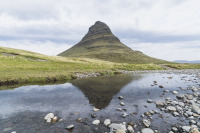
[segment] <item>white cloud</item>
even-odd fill
[[[172,42],[170,47],[178,50],[179,46],[187,47],[185,46],[199,39],[200,42],[200,7],[199,9],[200,1],[198,0],[153,0],[104,0],[100,1],[96,0],[87,0],[83,2],[82,0],[27,0],[0,0],[0,39],[1,43],[0,46],[13,46],[17,48],[27,49],[30,50],[37,48],[31,48],[38,44],[41,47],[45,47],[49,44],[49,52],[43,52],[41,48],[37,52],[50,54],[55,50],[60,52],[59,48],[65,45],[72,45],[77,43],[87,33],[88,29],[95,21],[100,20],[108,24],[113,32],[122,40],[127,40],[127,45],[133,44],[132,40],[145,40],[145,44],[151,44],[159,48],[162,46],[154,43],[156,39],[160,39],[159,44],[166,43],[166,39]],[[191,59],[196,58],[193,53],[187,52],[187,48],[184,50],[179,50],[181,54],[187,53]],[[137,35],[129,35],[124,33],[124,31],[133,31],[128,34],[139,33],[134,31],[138,31],[142,33],[147,33],[149,34]],[[185,39],[180,43],[180,37],[176,41],[176,36],[180,36],[192,39]],[[158,36],[168,36],[164,41]],[[136,43],[140,49],[143,49],[141,43]],[[159,37],[149,36],[151,33],[156,35]],[[161,56],[164,60],[169,58],[167,57]],[[30,49],[26,46],[27,44],[31,45]],[[25,44],[19,44],[20,40]],[[158,49],[158,53],[163,54]],[[29,40],[28,42],[22,40]],[[13,44],[10,44],[11,40]],[[50,48],[56,48],[52,50]],[[177,54],[176,57],[179,58]]]
[[[188,42],[183,44],[182,42],[166,43],[139,43],[130,45],[131,48],[137,50],[142,51],[143,53],[152,57],[163,59],[170,61],[179,60],[199,60],[200,58],[200,41],[196,41],[192,42]]]
[[[19,40],[17,41],[0,41],[0,46],[13,48],[25,50],[31,51],[43,54],[53,56],[51,55],[56,55],[71,47],[72,47],[72,45],[68,45],[63,43],[64,44],[60,44],[58,45],[57,43],[48,41],[44,42],[35,41],[25,40]]]

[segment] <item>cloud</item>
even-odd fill
[[[26,50],[35,52],[43,54],[53,56],[51,55],[56,55],[64,51],[65,50],[66,50],[73,46],[72,45],[64,43],[57,44],[57,43],[49,41],[43,42],[38,41],[22,40],[16,40],[12,41],[0,41],[0,46],[13,48]]]
[[[5,1],[1,0],[0,9],[0,39],[1,43],[0,46],[14,46],[20,48],[27,49],[26,45],[28,44],[32,47],[37,44],[44,48],[48,44],[52,46],[56,49],[62,47],[65,45],[75,45],[87,32],[89,27],[94,24],[95,21],[99,20],[105,22],[118,37],[127,45],[131,47],[133,43],[141,50],[146,49],[139,44],[151,44],[155,46],[159,45],[160,46],[170,43],[176,50],[180,45],[187,50],[187,44],[200,41],[200,18],[199,14],[200,10],[199,6],[200,2],[199,0],[158,0],[110,0],[108,1],[104,0],[100,1],[96,0],[87,0],[83,2],[82,0],[26,0],[7,0]],[[48,54],[53,52],[49,48],[49,52],[43,52],[39,50],[36,52],[48,53]],[[187,52],[191,59],[193,58],[193,53]],[[196,49],[198,49],[200,44],[196,44]],[[161,57],[164,59],[168,59],[167,55],[166,57]],[[19,42],[23,42],[25,44],[20,44]],[[158,49],[158,53],[162,54]],[[8,43],[12,42],[12,44]],[[186,51],[182,51],[182,53]]]
[[[180,60],[199,60],[200,58],[200,54],[197,53],[200,53],[200,41],[191,41],[193,42],[182,43],[182,42],[164,43],[140,43],[132,44],[129,46],[133,49],[142,51],[143,53],[152,57],[158,58],[160,59],[164,59],[169,61]]]

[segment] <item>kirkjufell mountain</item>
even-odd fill
[[[95,24],[90,27],[88,33],[84,36],[80,42],[69,49],[59,54],[59,56],[70,57],[81,57],[92,58],[109,61],[113,62],[126,63],[166,63],[166,61],[150,57],[142,53],[143,52],[133,50],[122,43],[120,41],[112,32],[108,26],[105,23],[98,21]]]

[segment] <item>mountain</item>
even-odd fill
[[[172,62],[181,63],[185,63],[196,64],[200,64],[200,60],[195,60],[191,61],[185,60],[176,60]]]
[[[128,47],[122,43],[120,41],[112,32],[108,26],[105,23],[98,21],[95,24],[90,27],[88,33],[84,36],[80,42],[69,49],[59,54],[59,56],[70,57],[79,57],[94,58],[109,61],[123,63],[161,63],[170,63],[165,61],[150,57],[146,55],[139,51],[135,51]]]

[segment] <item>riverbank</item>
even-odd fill
[[[123,71],[120,73],[128,73],[111,76],[88,77],[96,74],[84,75],[79,73],[78,75],[80,79],[74,80],[68,83],[53,85],[37,85],[20,87],[10,90],[1,90],[0,93],[1,111],[0,116],[0,132],[9,133],[13,131],[20,132],[41,132],[45,133],[64,132],[100,133],[105,132],[124,132],[159,133],[194,133],[192,131],[200,128],[199,118],[200,102],[199,104],[200,96],[200,70],[165,70],[143,71]],[[56,117],[54,118],[52,114],[47,117],[44,117],[49,113],[53,113]]]
[[[200,69],[200,64],[173,64],[175,63],[163,65],[155,64],[136,64],[120,63],[116,63],[105,61],[95,59],[81,58],[69,58],[54,56],[48,56],[32,52],[27,51],[8,48],[0,47],[0,86],[6,85],[23,84],[34,84],[49,83],[53,83],[63,81],[69,81],[77,78],[94,76],[109,75],[118,74],[124,71],[152,70],[162,70],[166,69],[164,66],[175,69],[186,69],[184,68],[190,69],[194,68],[196,69]]]

